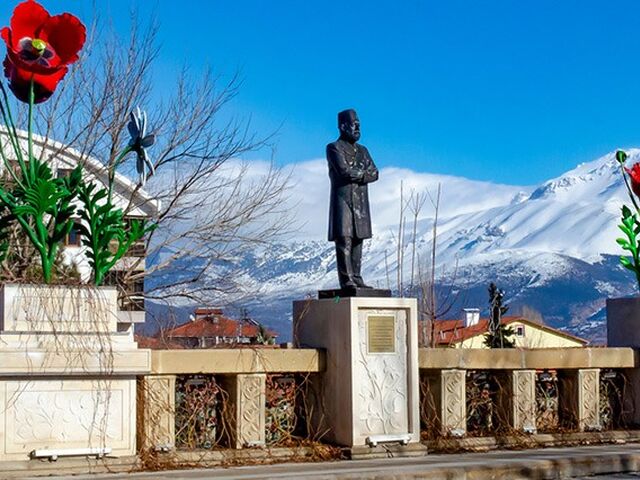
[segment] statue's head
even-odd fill
[[[341,135],[341,137],[352,143],[357,142],[360,138],[360,122],[358,117],[356,111],[352,109],[348,109],[338,113],[338,125]]]

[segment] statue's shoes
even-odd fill
[[[369,289],[373,289],[373,287],[366,285],[361,277],[355,277],[354,280],[355,283],[358,288]]]

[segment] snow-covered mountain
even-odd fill
[[[420,192],[428,190],[433,198],[439,183],[442,191],[437,230],[437,271],[442,284],[453,283],[462,293],[450,315],[463,306],[485,307],[487,283],[494,280],[505,292],[514,312],[527,305],[541,312],[548,323],[596,339],[604,338],[604,302],[607,297],[632,293],[635,287],[633,278],[618,265],[617,257],[622,253],[614,240],[619,236],[617,226],[621,204],[628,201],[619,166],[613,152],[535,187],[507,186],[437,175],[421,174],[397,168],[382,169],[379,182],[371,185],[372,212],[375,238],[365,244],[363,276],[368,283],[385,288],[397,289],[397,247],[401,178],[406,199],[411,191]],[[252,314],[281,331],[284,338],[288,336],[291,300],[314,294],[317,290],[337,286],[333,245],[324,240],[327,218],[328,181],[318,182],[319,175],[326,177],[326,165],[320,160],[301,165],[301,181],[297,188],[304,200],[298,203],[299,217],[308,219],[306,229],[297,240],[255,252],[243,259],[249,289],[258,292],[251,307]],[[407,208],[402,268],[405,287],[411,283],[411,261],[415,243],[416,272],[424,267],[431,253],[434,210],[428,199],[417,218],[415,241],[413,235],[413,214]],[[640,161],[640,149],[628,150],[630,164]]]

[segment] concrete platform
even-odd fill
[[[592,475],[615,474],[640,471],[640,444],[631,444],[510,451],[497,451],[478,453],[429,455],[421,458],[392,458],[373,460],[326,462],[322,463],[286,464],[226,468],[162,471],[127,474],[77,475],[57,478],[61,480],[158,479],[174,480],[187,479],[299,479],[322,480],[336,479],[353,480],[381,480],[385,479],[402,480],[416,479],[481,480],[487,479],[497,480],[579,478]]]

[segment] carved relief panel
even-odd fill
[[[443,434],[447,435],[452,433],[458,435],[463,434],[466,430],[466,393],[465,388],[466,376],[465,378],[466,371],[453,369],[451,370],[441,370],[441,421]]]
[[[266,375],[262,374],[243,374],[237,376],[236,404],[237,412],[236,418],[237,424],[237,438],[236,443],[238,448],[248,445],[263,445],[265,442],[265,399]]]
[[[354,356],[354,372],[357,415],[356,431],[362,435],[382,435],[405,434],[409,433],[409,381],[407,364],[408,360],[407,335],[407,315],[405,310],[361,310],[358,315],[358,343]]]
[[[512,400],[513,416],[513,426],[516,430],[525,431],[532,433],[536,431],[536,410],[535,387],[536,374],[535,370],[514,370],[512,373],[512,386],[513,396]]]
[[[578,372],[579,403],[578,408],[578,417],[580,430],[591,430],[600,428],[599,405],[599,369],[580,369]]]
[[[98,447],[112,447],[114,454],[135,454],[135,379],[127,380],[60,380],[6,381],[0,382],[0,400],[2,404],[3,416],[0,434],[3,439],[2,452],[5,459],[26,459],[31,451],[38,448],[60,449]]]

